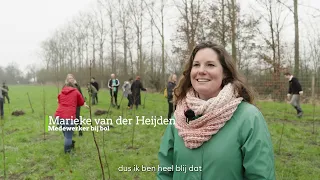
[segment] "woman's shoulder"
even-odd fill
[[[253,104],[249,103],[245,101],[242,101],[238,106],[236,111],[234,113],[234,117],[238,119],[248,120],[252,119],[251,120],[258,118],[257,117],[260,119],[262,118],[263,120],[263,116],[261,112],[258,107]]]
[[[238,106],[237,111],[245,112],[248,113],[248,112],[253,113],[260,113],[260,111],[256,105],[255,107],[255,105],[245,101],[242,101]]]

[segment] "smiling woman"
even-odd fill
[[[186,173],[176,168],[169,172],[160,170],[157,174],[158,179],[173,179],[177,180],[198,179],[232,179],[237,180],[266,179],[271,180],[275,179],[274,157],[271,139],[265,120],[261,113],[253,104],[253,95],[250,90],[245,81],[236,68],[235,63],[227,52],[222,46],[209,42],[205,42],[199,44],[194,48],[189,60],[185,67],[182,77],[174,91],[174,97],[177,107],[174,115],[175,121],[175,125],[168,125],[162,140],[158,156],[160,163],[159,167],[170,167],[174,165],[177,167],[186,167]],[[200,171],[196,171],[187,167],[199,167]],[[189,116],[187,112],[192,112],[192,117]]]
[[[221,90],[221,86],[223,78],[223,68],[218,58],[219,58],[218,55],[213,49],[209,48],[205,48],[200,50],[199,50],[194,58],[191,71],[190,74],[191,83],[195,90],[198,92],[201,99],[209,99],[218,95],[219,91]]]

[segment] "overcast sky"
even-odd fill
[[[64,25],[81,11],[87,11],[95,2],[95,0],[0,0],[0,66],[4,67],[5,66],[12,62],[16,62],[22,70],[30,63],[41,63],[37,54],[41,42],[52,35],[53,32],[58,28]],[[300,3],[320,9],[320,0],[299,0]],[[302,20],[305,24],[307,20],[306,12],[316,12],[314,11],[310,11],[310,8],[305,8],[301,7],[299,12]],[[248,7],[248,5],[255,0],[237,0],[245,11]],[[300,24],[301,33],[304,33],[304,25]],[[288,33],[293,35],[293,29],[288,31]],[[304,38],[306,34],[299,34]],[[320,15],[320,11],[316,14]],[[291,0],[287,2],[293,2]]]
[[[18,63],[20,68],[23,69],[28,64],[35,62],[40,63],[37,54],[41,42],[50,36],[55,30],[63,25],[79,13],[79,11],[88,9],[94,0],[0,0],[0,66],[4,67],[5,66],[13,61]]]

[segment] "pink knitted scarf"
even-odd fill
[[[185,98],[177,104],[177,107],[174,114],[175,116],[175,127],[177,128],[179,136],[183,138],[186,147],[190,149],[197,148],[210,139],[212,135],[216,134],[225,124],[230,119],[240,103],[244,99],[241,97],[237,98],[237,94],[235,94],[233,85],[230,83],[223,87],[223,89],[219,92],[218,96],[212,98],[208,100],[203,100],[198,98],[193,88],[188,91]],[[189,121],[189,125],[186,121],[186,118],[184,112],[189,109],[194,111],[196,116],[201,115],[202,116],[193,121]]]

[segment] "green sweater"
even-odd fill
[[[178,134],[178,132],[174,125],[169,125],[166,130],[162,139],[158,156],[160,163],[157,175],[157,180],[247,180],[275,180],[275,170],[273,149],[270,134],[263,116],[256,107],[243,101],[238,107],[233,116],[219,132],[197,149],[189,149],[185,147],[183,140]],[[160,171],[164,168],[168,168],[162,171]],[[167,171],[173,169],[172,172]]]

